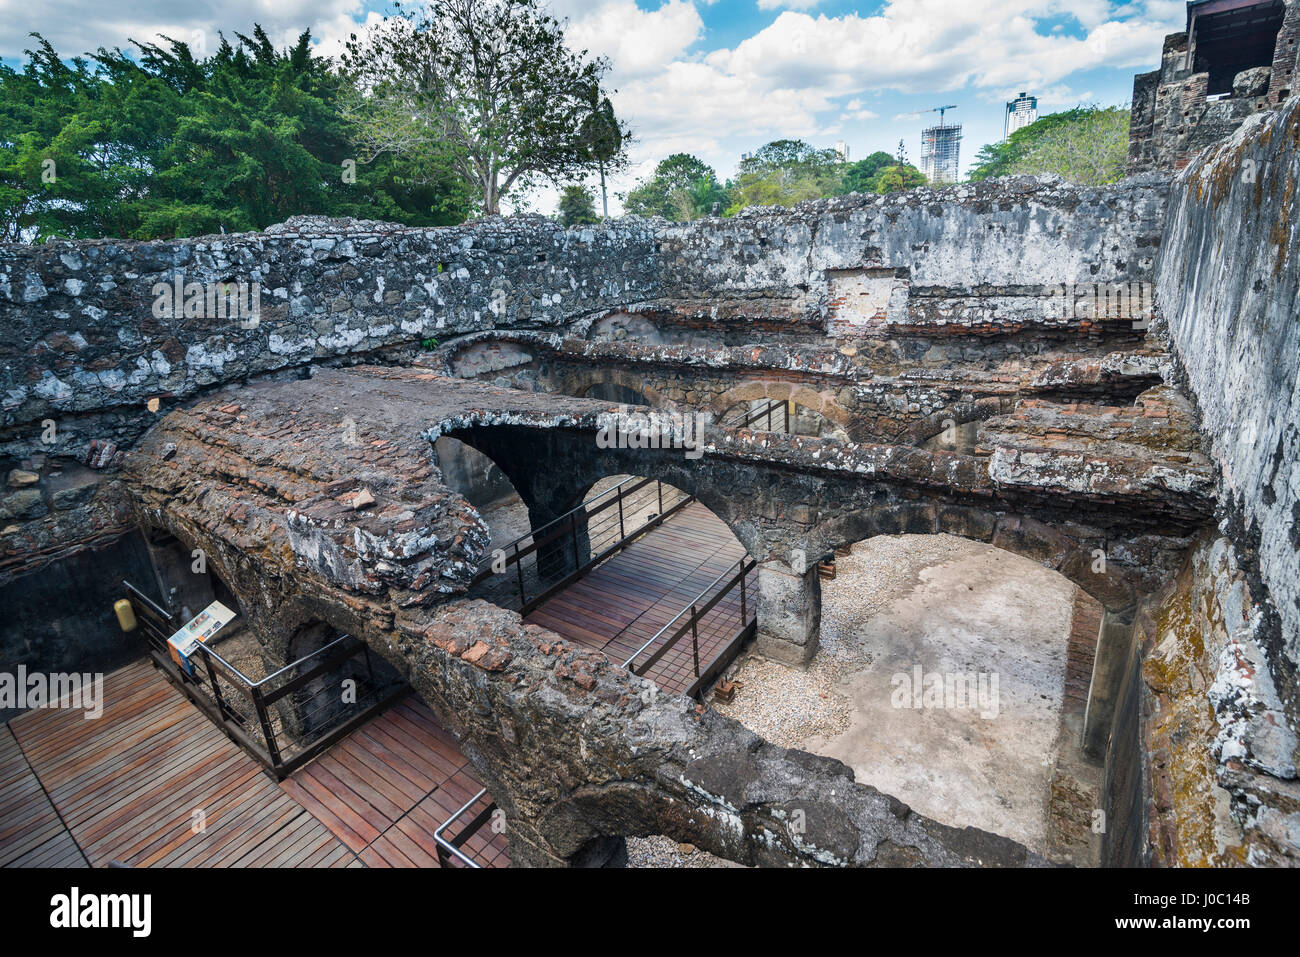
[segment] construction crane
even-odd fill
[[[940,113],[940,126],[944,126],[944,115],[946,110],[958,108],[954,103],[933,108],[913,111],[903,114],[904,115],[919,115],[936,111]]]

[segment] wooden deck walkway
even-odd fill
[[[103,716],[90,721],[76,710],[37,709],[16,717],[0,733],[0,866],[104,866],[114,861],[136,866],[279,866],[284,867],[437,866],[432,831],[481,788],[449,735],[417,699],[408,698],[362,727],[279,785],[144,660],[105,676]],[[506,865],[505,838],[485,830],[467,843],[465,851],[486,867]]]
[[[704,505],[695,501],[596,567],[572,585],[534,609],[525,619],[583,645],[603,652],[620,665],[667,624],[707,586],[747,554],[726,525]],[[701,670],[728,647],[740,625],[740,589],[734,589],[714,609],[700,633]],[[695,679],[692,642],[688,633],[645,674],[665,691],[680,693],[686,691]],[[747,583],[751,615],[756,595],[752,571]],[[642,654],[641,662],[652,654],[658,643]]]

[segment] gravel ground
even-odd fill
[[[871,662],[870,654],[855,640],[854,630],[915,584],[924,568],[955,558],[970,549],[970,543],[961,538],[940,534],[921,536],[877,536],[855,545],[849,555],[836,558],[836,579],[823,582],[823,593],[820,648],[808,668],[803,670],[772,662],[748,651],[729,670],[730,675],[743,684],[730,705],[711,703],[717,711],[738,721],[769,740],[784,747],[802,747],[811,736],[829,737],[846,731],[850,725],[849,700],[834,689],[843,677]]]
[[[742,867],[742,865],[717,857],[691,845],[682,845],[664,836],[656,836],[644,838],[627,838],[628,868],[687,868]]]

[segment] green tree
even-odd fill
[[[862,193],[875,191],[872,181],[881,170],[894,164],[895,158],[885,151],[877,151],[863,159],[848,165],[844,172],[844,180],[843,187],[846,192],[857,192]]]
[[[704,162],[689,154],[677,153],[666,158],[658,164],[652,176],[643,180],[624,197],[624,207],[627,213],[644,216],[661,216],[676,221],[687,221],[710,213],[715,202],[724,207],[727,203],[727,192],[717,179],[715,171]]]
[[[249,36],[237,33],[206,60],[196,59],[187,44],[165,38],[163,44],[136,43],[136,55],[101,49],[92,57],[64,61],[40,36],[21,72],[0,65],[0,235],[9,240],[108,236],[151,238],[257,228],[303,213],[387,219],[419,226],[461,222],[468,209],[467,196],[449,168],[388,157],[366,167],[353,163],[352,132],[340,112],[340,101],[350,88],[328,61],[310,55],[310,35],[304,32],[290,50],[278,52],[258,25]]]
[[[589,162],[595,165],[599,174],[603,217],[608,218],[608,198],[606,182],[606,174],[626,166],[629,131],[616,117],[610,100],[606,97],[600,97],[598,89],[593,87],[589,114],[582,120],[581,135]]]
[[[501,197],[541,180],[560,183],[597,167],[583,127],[593,108],[606,98],[600,82],[610,66],[604,58],[592,59],[567,47],[562,25],[547,13],[543,0],[431,0],[420,10],[407,11],[395,3],[395,14],[348,43],[343,65],[360,90],[346,111],[358,132],[357,141],[367,162],[384,155],[412,158],[421,163],[448,162],[455,168],[485,215],[499,214]]]
[[[816,149],[802,140],[773,140],[740,162],[736,180],[730,192],[732,202],[728,212],[733,213],[748,206],[763,205],[789,205],[802,201],[836,195],[843,191],[845,165],[836,151],[831,149]]]
[[[984,146],[978,154],[969,178],[976,180],[1008,175],[1054,173],[1068,180],[1086,185],[1098,185],[1122,178],[1127,158],[1129,111],[1126,107],[1081,106],[1070,110],[1048,115],[1013,133],[1006,140]]]
[[[890,165],[881,167],[870,180],[869,186],[873,192],[884,194],[909,190],[924,185],[928,182],[925,175],[908,162],[904,142],[900,139],[896,156],[891,158]]]
[[[595,210],[594,199],[590,191],[583,185],[570,185],[563,188],[558,205],[558,214],[561,222],[565,227],[595,223],[600,221]]]

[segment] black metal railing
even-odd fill
[[[694,501],[694,497],[656,479],[629,477],[550,522],[493,551],[472,582],[469,594],[525,615],[610,556]]]
[[[365,643],[348,634],[341,635],[310,654],[277,668],[266,667],[264,650],[259,663],[268,673],[254,678],[213,646],[229,640],[224,635],[212,643],[199,643],[189,659],[190,672],[173,661],[168,640],[182,623],[132,584],[123,581],[154,662],[204,713],[281,780],[408,691],[408,687],[387,664],[374,661]]]
[[[696,697],[723,670],[755,627],[756,615],[752,598],[756,583],[752,579],[757,563],[747,555],[712,581],[671,620],[632,654],[622,665],[638,676],[645,676],[664,656],[689,635],[692,651],[692,681],[688,684],[685,694]],[[701,643],[716,648],[711,658],[701,662]],[[723,602],[733,591],[738,593],[739,602]]]
[[[790,421],[789,403],[781,400],[769,400],[752,408],[742,405],[736,413],[722,420],[721,425],[727,428],[755,428],[762,431],[775,431],[787,433],[791,432]]]

